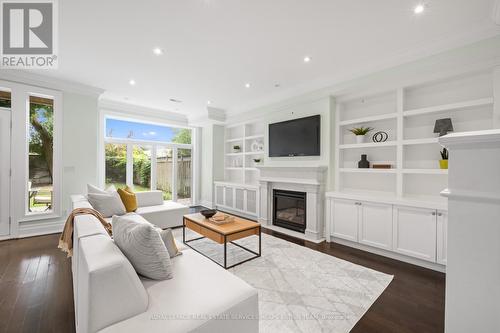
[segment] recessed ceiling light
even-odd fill
[[[245,86],[246,88],[250,88],[251,84],[250,86],[250,83],[246,83]]]
[[[279,88],[281,86],[280,83],[275,83],[274,86],[275,88]]]
[[[209,99],[207,102],[207,105],[210,105],[211,103],[211,101]]]
[[[311,61],[311,57],[307,56],[305,56],[303,60],[304,60],[305,63],[307,63]]]
[[[136,85],[136,81],[134,79],[130,79],[129,82],[129,83],[131,86],[135,86]]]
[[[153,53],[158,56],[161,55],[163,55],[164,51],[161,48],[157,47],[153,49]]]
[[[417,4],[419,5],[415,6],[414,11],[415,14],[419,14],[423,13],[425,9],[425,5],[423,4]]]
[[[177,99],[171,98],[170,97],[170,101],[174,103],[182,103],[182,101]]]

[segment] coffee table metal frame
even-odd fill
[[[243,231],[238,231],[231,233],[227,234],[223,234],[212,229],[209,229],[224,237],[224,243],[223,241],[224,249],[224,263],[223,265],[207,255],[193,247],[188,243],[195,241],[203,239],[208,237],[203,236],[187,240],[186,239],[186,218],[183,218],[183,243],[190,248],[195,251],[209,259],[225,269],[229,269],[236,266],[257,258],[261,256],[261,227],[262,226],[258,225],[258,238],[259,248],[258,253],[243,246],[232,241],[228,242],[247,251],[255,255],[240,262],[234,264],[230,266],[227,266],[227,238],[228,236],[242,232]],[[196,223],[195,221],[189,220],[192,222]],[[217,244],[218,242],[213,241]]]

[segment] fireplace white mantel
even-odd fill
[[[258,166],[260,173],[259,181],[260,201],[258,216],[258,220],[264,227],[307,240],[318,243],[325,239],[324,232],[324,198],[327,166],[308,166],[304,167],[286,166]],[[305,233],[301,233],[273,225],[273,190],[275,189],[302,192],[306,192],[306,228]]]

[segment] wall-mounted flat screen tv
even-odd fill
[[[320,115],[313,116],[286,121],[277,123],[269,124],[269,156],[272,157],[295,156],[320,156]]]

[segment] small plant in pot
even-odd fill
[[[356,128],[349,129],[349,131],[356,135],[356,141],[359,145],[359,143],[364,143],[365,139],[365,135],[374,129],[375,128],[369,127],[354,127]]]
[[[447,149],[445,148],[443,148],[443,149],[440,153],[442,159],[439,161],[441,170],[442,169],[448,169],[448,160],[449,154]]]
[[[238,145],[233,145],[233,152],[237,153],[241,151],[241,147]]]
[[[262,160],[261,158],[254,158],[253,160],[256,165],[259,164],[261,164]]]

